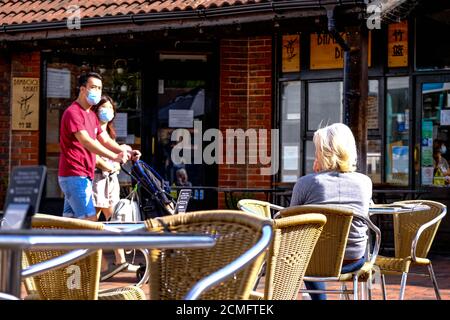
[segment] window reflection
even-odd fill
[[[446,150],[450,145],[449,137],[450,115],[450,83],[426,83],[422,85],[422,122],[421,157],[421,185],[448,186],[448,181],[445,177],[449,173],[448,166],[449,156],[450,152]]]
[[[318,83],[308,83],[308,130],[316,130],[320,127],[324,127],[333,123],[342,122],[343,109],[342,100],[342,82],[322,82]]]
[[[295,182],[300,174],[300,122],[301,118],[300,107],[300,98],[301,92],[300,87],[301,81],[293,81],[291,82],[283,83],[281,88],[282,96],[281,109],[282,107],[281,126],[282,147],[281,150],[281,168],[282,172],[281,179],[282,182]]]
[[[409,95],[409,77],[396,77],[394,78],[389,78],[387,82],[386,121],[386,182],[391,184],[404,185],[408,185],[409,167],[409,147],[410,143],[409,136],[409,118],[410,114]]]
[[[368,140],[367,157],[367,174],[371,179],[374,184],[381,183],[381,140]]]

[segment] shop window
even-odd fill
[[[317,83],[308,83],[308,130],[314,131],[321,127],[342,121],[343,110],[342,99],[343,87],[342,82],[317,82]]]
[[[314,172],[313,170],[313,166],[315,158],[315,147],[313,141],[309,140],[305,142],[305,174],[309,174]]]
[[[367,155],[367,174],[371,179],[373,184],[381,183],[381,140],[368,140]]]
[[[450,127],[450,82],[444,83],[424,83],[422,86],[422,125],[421,148],[421,185],[448,186],[448,180],[444,177],[450,173],[448,164],[450,152],[446,150],[450,145],[450,137],[449,133]]]
[[[367,152],[367,175],[371,178],[373,183],[381,183],[381,134],[379,128],[379,80],[369,80],[368,106],[367,123],[368,134],[367,139],[368,139]]]
[[[408,185],[409,169],[409,155],[410,137],[409,118],[411,108],[409,98],[409,77],[393,77],[387,79],[386,114],[386,178],[386,182],[390,184],[403,185]]]
[[[300,161],[300,129],[301,113],[300,109],[301,83],[300,81],[290,81],[282,84],[281,93],[282,98],[281,105],[281,157],[281,182],[296,182],[297,178],[301,174],[300,170],[301,166]]]

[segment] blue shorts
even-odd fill
[[[78,176],[73,176],[65,177],[59,176],[58,180],[60,187],[65,195],[64,200],[63,216],[82,219],[96,215],[96,213],[93,201],[92,181],[88,177]]]

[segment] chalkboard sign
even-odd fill
[[[185,213],[187,209],[187,207],[189,200],[191,197],[192,190],[188,189],[181,189],[179,193],[175,209],[175,212],[176,214]]]
[[[30,227],[31,216],[39,209],[43,186],[47,170],[45,166],[21,166],[19,167],[14,167],[11,174],[5,202],[4,213],[4,219],[2,225],[2,229],[20,229]]]

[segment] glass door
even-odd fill
[[[212,102],[212,76],[209,55],[198,54],[194,55],[160,54],[159,59],[156,108],[152,112],[157,119],[156,123],[153,164],[157,170],[172,187],[172,189],[179,189],[183,187],[193,187],[192,196],[188,210],[212,209],[217,207],[217,193],[207,187],[217,187],[217,163],[206,163],[202,153],[211,141],[203,142],[203,135],[209,128],[217,128],[218,112]]]

